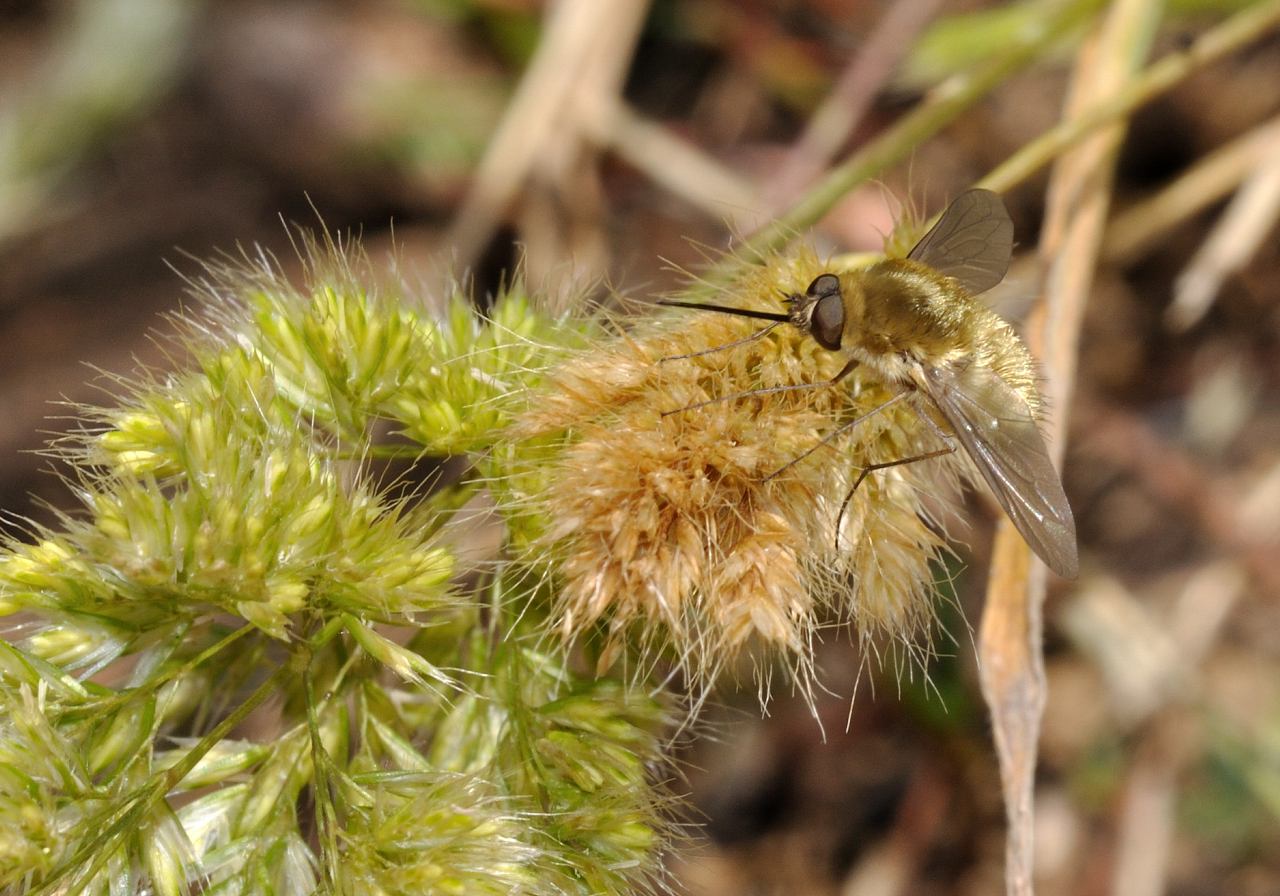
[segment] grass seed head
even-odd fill
[[[553,625],[568,639],[602,628],[610,657],[623,642],[670,650],[697,682],[708,683],[727,661],[755,641],[782,651],[806,682],[813,634],[822,623],[850,618],[861,635],[917,636],[932,618],[930,565],[942,549],[936,505],[926,506],[923,496],[951,495],[963,466],[952,456],[875,472],[860,485],[836,529],[839,509],[862,466],[917,455],[929,431],[906,402],[898,403],[837,435],[840,425],[863,416],[895,394],[858,369],[835,387],[737,397],[697,407],[691,405],[761,389],[831,380],[844,360],[786,324],[745,345],[688,357],[742,339],[763,327],[757,322],[718,314],[682,311],[660,315],[573,357],[558,369],[518,422],[517,433],[532,439],[562,432],[542,491],[529,499],[545,526],[537,545],[551,554],[563,583],[553,610]],[[779,294],[800,289],[825,268],[811,252],[774,260],[731,289],[724,301],[737,307],[781,311]],[[829,444],[794,462],[826,437]]]

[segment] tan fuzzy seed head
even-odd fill
[[[917,636],[933,620],[931,563],[943,544],[921,499],[953,496],[963,465],[952,456],[876,472],[863,481],[844,515],[837,546],[837,513],[861,465],[908,457],[933,447],[927,428],[904,401],[872,416],[797,463],[791,463],[846,423],[887,401],[895,393],[857,370],[836,387],[741,397],[687,410],[688,406],[757,389],[830,380],[844,361],[789,324],[745,345],[695,357],[675,358],[738,341],[764,327],[762,323],[718,314],[684,310],[665,313],[571,359],[557,370],[517,423],[517,434],[530,438],[564,432],[566,441],[551,453],[548,485],[531,499],[546,526],[534,549],[550,554],[561,582],[553,613],[554,626],[569,639],[603,624],[616,654],[618,639],[669,650],[699,682],[705,683],[753,640],[783,651],[804,677],[815,628],[841,618],[852,619],[860,635]],[[778,290],[800,290],[823,268],[812,254],[777,261],[719,300],[737,307],[781,311]]]

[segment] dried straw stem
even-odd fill
[[[982,689],[991,711],[1009,826],[1006,848],[1006,891],[1013,896],[1032,894],[1032,813],[1034,773],[1040,720],[1046,696],[1042,652],[1042,605],[1047,577],[1043,566],[1032,563],[1030,549],[1008,521],[1003,519],[997,533],[979,643]],[[1046,431],[1052,454],[1062,457],[1066,414],[1074,383],[1076,346],[1109,207],[1115,155],[1124,132],[1122,123],[1103,129],[1060,158],[1053,171],[1040,252],[1047,266],[1043,298],[1028,322],[1025,335],[1030,348],[1044,362],[1048,403],[1058,411]],[[1069,122],[1117,94],[1132,78],[1146,56],[1160,13],[1160,4],[1149,0],[1120,0],[1079,51],[1065,117]]]

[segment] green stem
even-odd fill
[[[118,706],[149,695],[171,681],[177,680],[187,675],[236,641],[248,634],[258,631],[253,625],[245,624],[231,632],[209,647],[180,665],[150,678],[135,688],[118,692],[94,707],[95,715],[100,715]]]
[[[715,291],[716,286],[732,279],[748,266],[759,263],[762,258],[790,242],[800,232],[812,226],[853,189],[909,155],[919,145],[945,127],[1011,75],[1039,58],[1045,49],[1060,40],[1064,31],[1076,26],[1096,5],[1090,0],[1077,0],[1059,5],[1044,17],[1037,28],[1027,30],[1012,47],[974,72],[953,77],[936,88],[928,99],[832,170],[787,213],[746,240],[737,251],[713,267],[699,284],[686,292],[698,296]]]
[[[141,828],[143,819],[155,803],[177,786],[209,751],[228,736],[232,730],[269,697],[276,693],[285,680],[302,673],[308,660],[308,651],[297,651],[246,698],[244,702],[204,736],[182,759],[143,788],[141,792],[106,830],[88,841],[50,875],[48,882],[35,891],[35,896],[45,896],[54,892],[76,891],[98,874],[116,851],[111,845],[124,833],[133,833]],[[93,859],[87,868],[71,882],[73,886],[67,891],[61,878],[91,855]]]
[[[340,855],[337,839],[338,825],[334,802],[334,783],[328,754],[325,748],[319,726],[319,716],[321,709],[315,698],[313,677],[307,674],[304,678],[304,698],[306,702],[306,715],[311,748],[314,784],[313,789],[318,840],[321,845],[320,851],[322,858],[321,867],[325,885],[330,889],[334,888],[338,879],[337,863]]]
[[[1248,7],[1200,36],[1187,49],[1169,54],[1140,73],[1124,88],[1105,101],[1095,105],[1082,114],[1059,124],[1025,146],[979,181],[977,185],[1002,193],[1021,183],[1064,151],[1102,127],[1126,116],[1136,108],[1164,93],[1207,65],[1251,42],[1280,25],[1280,0],[1272,0]]]
[[[394,444],[380,443],[362,445],[356,449],[335,451],[333,455],[334,459],[350,461],[362,461],[370,459],[420,461],[427,455],[426,449],[420,444]]]

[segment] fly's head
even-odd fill
[[[784,296],[789,307],[788,318],[790,323],[805,332],[809,333],[822,348],[833,351],[839,350],[842,346],[846,320],[846,309],[844,293],[840,278],[832,273],[823,273],[812,281],[804,293],[794,293]]]

